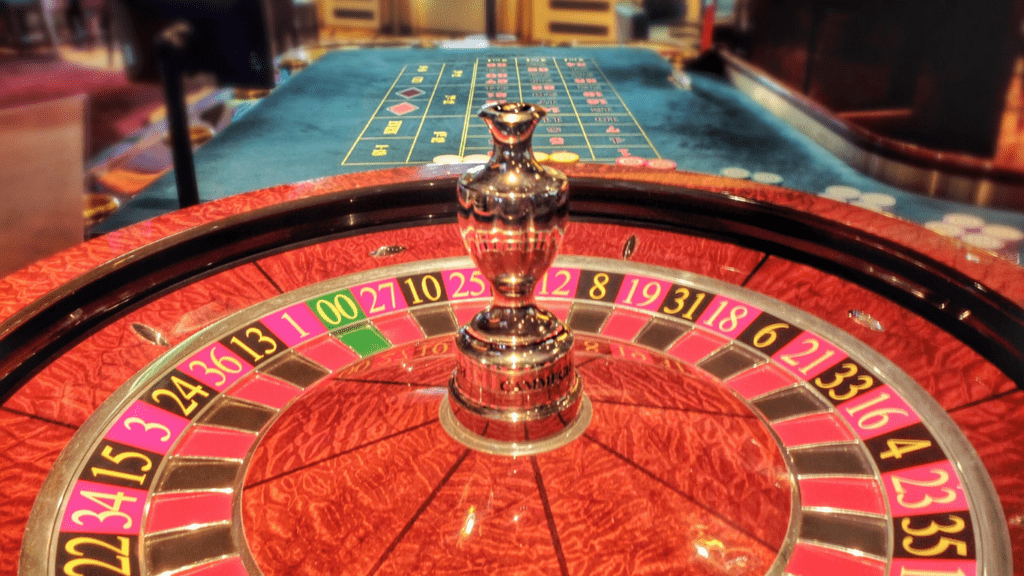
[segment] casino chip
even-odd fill
[[[486,163],[490,160],[490,156],[487,154],[471,154],[463,157],[463,163],[481,164]]]
[[[446,154],[444,155],[439,155],[433,158],[432,162],[435,164],[457,164],[462,162],[462,156],[455,154]]]
[[[873,192],[871,193],[865,193],[860,196],[859,201],[863,203],[877,206],[882,212],[891,212],[896,203],[896,199],[890,195],[882,193]]]
[[[570,164],[578,162],[580,158],[578,154],[566,151],[558,151],[550,154],[549,159],[550,161],[555,163]]]
[[[830,185],[819,196],[842,202],[850,202],[856,200],[861,197],[862,192],[858,189],[850,186],[842,185]]]
[[[533,155],[534,159],[538,162],[545,162],[549,160],[549,156],[547,153],[539,151],[533,151]]]
[[[965,243],[971,246],[989,251],[998,254],[1002,252],[1006,245],[1005,241],[992,237],[981,234],[966,234],[960,239]]]
[[[756,172],[751,175],[751,179],[759,183],[777,185],[783,182],[783,177],[777,174],[768,172]]]
[[[990,251],[1005,259],[1015,262],[1020,262],[1020,253],[1024,240],[1024,232],[1014,227],[1002,225],[987,225],[983,218],[967,213],[949,213],[944,216],[941,224],[962,230],[960,239],[971,246]],[[932,222],[924,224],[929,229],[935,229],[939,224]]]
[[[945,222],[937,221],[929,221],[924,224],[924,228],[946,237],[959,239],[964,236],[965,232],[962,228]]]
[[[744,168],[740,167],[726,167],[728,168],[723,168],[720,172],[721,175],[729,178],[740,179],[749,179],[751,174],[750,171]]]
[[[622,166],[641,167],[646,166],[647,162],[644,158],[635,156],[627,156],[623,157],[616,158],[616,165]]]
[[[664,170],[673,170],[677,167],[677,163],[675,161],[666,159],[652,159],[647,161],[647,167],[655,169]]]
[[[880,213],[885,211],[881,207],[875,204],[865,202],[859,199],[848,202],[850,205]]]
[[[999,255],[1011,261],[1019,261],[1021,248],[1024,243],[1024,232],[1018,229],[1009,226],[1001,225],[987,225],[982,228],[981,234],[985,236],[997,239],[1004,242],[1004,248],[998,251]]]
[[[963,228],[968,233],[980,233],[982,228],[985,224],[983,219],[974,215],[965,213],[948,213],[943,217],[942,221]]]
[[[1013,227],[1002,225],[987,225],[982,228],[981,233],[988,236],[994,237],[1019,246],[1024,242],[1024,232]]]

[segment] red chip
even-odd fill
[[[675,161],[666,159],[652,159],[647,161],[646,165],[650,168],[664,170],[671,170],[676,168],[677,164]]]
[[[647,165],[647,161],[643,157],[629,156],[621,157],[616,159],[616,165],[624,166],[641,167]]]

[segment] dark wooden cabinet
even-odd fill
[[[1016,58],[1021,55],[1022,0],[750,0],[750,26],[744,39],[748,58],[790,86],[852,121],[882,134],[930,147],[987,156],[993,153],[1006,91]]]

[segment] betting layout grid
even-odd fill
[[[59,487],[62,502],[38,528],[56,534],[47,560],[53,573],[77,573],[85,567],[104,567],[121,574],[157,573],[198,565],[197,574],[247,574],[239,551],[246,546],[230,523],[240,500],[237,482],[246,456],[280,411],[314,384],[355,363],[394,361],[385,351],[414,354],[450,354],[450,333],[490,298],[489,286],[465,258],[336,281],[270,301],[254,317],[245,313],[185,343],[135,385],[125,386],[100,419],[90,448],[70,456],[71,483]],[[927,424],[936,414],[912,405],[880,370],[818,333],[769,312],[727,288],[635,269],[619,270],[617,264],[567,259],[549,270],[538,285],[536,294],[577,328],[609,339],[604,353],[650,364],[666,357],[696,366],[733,390],[759,412],[778,437],[799,486],[801,510],[786,571],[793,573],[841,572],[868,575],[974,574],[983,569],[984,532],[991,516],[971,488],[980,482],[958,466],[965,454],[951,458],[948,438],[936,437]],[[617,310],[646,313],[648,323],[629,327],[613,320]],[[249,422],[250,430],[231,425],[237,421]]]
[[[476,117],[476,112],[486,104],[509,101],[529,102],[544,107],[548,113],[534,133],[534,150],[547,153],[565,151],[578,155],[580,161],[612,163],[621,157],[661,158],[645,132],[595,61],[587,58],[563,57],[506,57],[496,56],[461,62],[410,64],[403,67],[373,114],[341,161],[342,165],[383,167],[434,162],[434,158],[455,156],[472,161],[492,151],[491,138],[485,124]]]

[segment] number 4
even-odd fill
[[[932,446],[932,442],[928,440],[898,439],[890,439],[886,441],[889,450],[881,453],[879,458],[886,459],[891,458],[900,459],[905,454],[919,450],[926,449]]]

